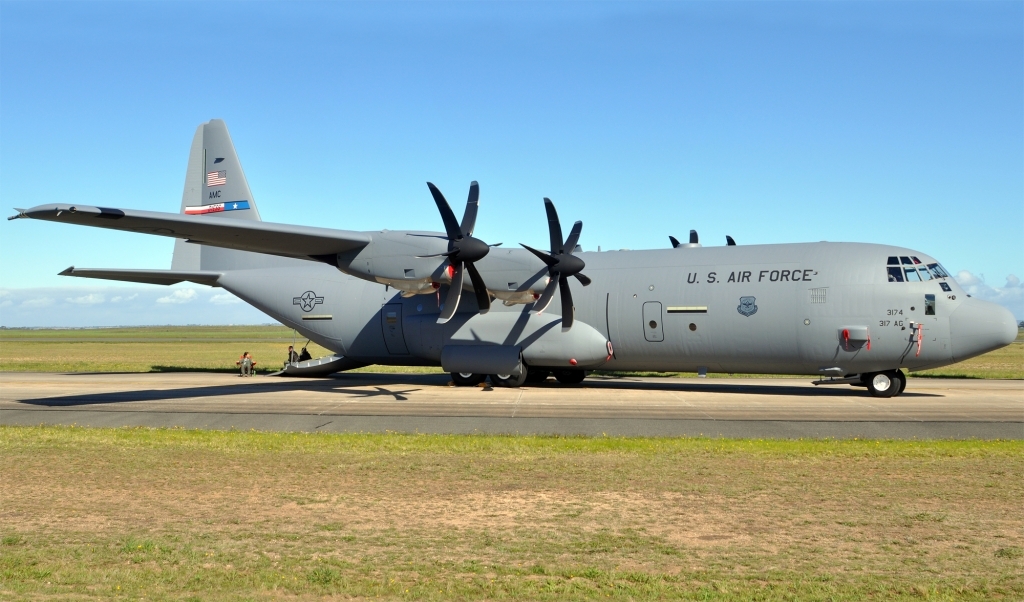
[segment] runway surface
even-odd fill
[[[217,429],[347,432],[491,433],[633,436],[690,436],[763,438],[979,438],[1024,439],[1024,382],[1003,380],[911,379],[905,394],[893,399],[871,398],[863,387],[811,385],[810,379],[706,379],[589,377],[581,386],[563,386],[550,379],[546,384],[515,389],[449,387],[447,375],[348,373],[325,379],[242,378],[228,374],[188,373],[162,374],[92,374],[0,373],[0,425],[23,425],[142,426]]]

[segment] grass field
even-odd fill
[[[3,485],[0,489],[0,599],[294,600],[333,599],[814,600],[912,599],[979,600],[1024,598],[1024,513],[1024,445],[1020,442],[765,441],[461,436],[283,434],[163,430],[0,427]]]
[[[306,342],[284,326],[233,326],[217,327],[194,326],[190,327],[153,327],[102,329],[0,329],[0,371],[85,372],[235,371],[235,361],[244,351],[250,351],[258,362],[258,370],[265,373],[279,369],[285,358],[288,344],[295,344],[298,349]],[[1024,334],[1019,334],[1016,342],[1008,347],[948,367],[911,374],[915,376],[1024,379]],[[369,366],[358,371],[391,372],[442,372],[439,368]],[[329,351],[313,343],[308,346],[313,357],[328,355]],[[655,374],[661,376],[696,376],[688,373]],[[746,376],[731,374],[710,374],[729,377]],[[649,375],[645,373],[627,373],[631,375]]]

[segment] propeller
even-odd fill
[[[436,323],[443,324],[449,321],[455,314],[460,301],[466,272],[468,271],[476,297],[480,314],[486,313],[490,308],[490,299],[485,283],[473,263],[486,256],[490,248],[486,243],[472,236],[479,206],[479,184],[474,180],[470,186],[466,208],[461,224],[457,221],[446,199],[435,185],[429,182],[427,184],[438,208],[445,226],[448,242],[448,252],[422,257],[447,257],[452,267],[451,285],[442,311]]]
[[[681,244],[678,239],[677,240],[674,236],[670,235],[669,238],[673,248],[678,248]]]
[[[727,235],[726,234],[727,246],[736,246],[736,242],[735,241],[731,236]]]
[[[699,239],[698,234],[696,230],[691,229],[689,235],[689,243],[692,244],[697,244],[699,243]]]
[[[543,198],[548,219],[551,253],[546,253],[522,244],[521,245],[536,256],[547,265],[550,279],[541,296],[535,303],[533,308],[538,314],[544,311],[552,300],[556,286],[560,290],[563,330],[571,329],[574,319],[574,309],[572,296],[568,284],[568,277],[573,276],[584,286],[588,286],[592,281],[580,271],[586,266],[584,262],[573,254],[582,230],[582,221],[575,222],[567,238],[563,243],[560,223],[555,206],[549,198]]]

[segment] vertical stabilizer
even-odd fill
[[[197,128],[192,144],[188,162],[180,212],[200,216],[204,219],[243,219],[261,221],[260,216],[224,121],[219,119],[213,119]],[[238,261],[228,261],[224,250],[207,248],[178,239],[175,243],[171,270],[204,270],[202,264],[216,264],[221,268]]]

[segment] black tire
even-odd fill
[[[521,386],[526,382],[528,373],[524,366],[524,368],[518,376],[512,375],[498,375],[494,374],[488,376],[493,386],[498,387],[516,388]]]
[[[558,382],[569,385],[574,384],[579,384],[586,378],[586,372],[582,370],[555,370],[553,373]]]
[[[906,387],[907,383],[907,377],[901,370],[897,370],[894,375],[899,381],[899,386],[894,396],[900,396],[904,391]]]
[[[487,376],[482,374],[466,373],[456,373],[450,373],[453,381],[456,386],[475,386],[483,382]]]
[[[874,372],[864,376],[864,381],[870,394],[874,397],[883,398],[890,398],[897,394],[900,386],[899,382],[899,378],[896,374],[897,371]]]
[[[551,374],[550,370],[542,369],[529,368],[526,381],[528,383],[535,384],[544,383]]]

